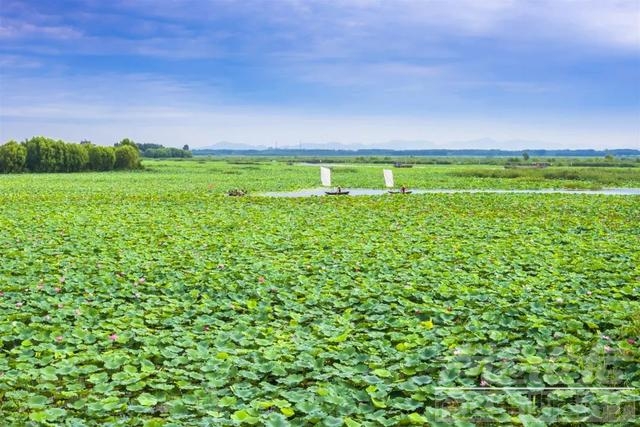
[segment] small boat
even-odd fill
[[[320,167],[321,177],[321,182],[323,186],[331,186],[331,169],[324,167]],[[344,191],[339,185],[335,191],[325,191],[325,194],[334,196],[341,195],[348,195],[350,191]]]
[[[336,191],[325,191],[325,194],[328,195],[338,196],[339,195],[348,195],[350,191],[345,191],[340,189],[340,188]]]
[[[388,169],[383,169],[383,174],[385,182],[385,186],[388,188],[392,188],[387,193],[394,194],[411,194],[411,191],[407,189],[404,185],[398,190],[393,190],[394,184],[393,171]]]

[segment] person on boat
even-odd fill
[[[337,188],[337,193],[341,193],[342,191],[341,187],[339,185]]]
[[[402,185],[400,191],[402,194],[406,193],[407,189],[408,188],[404,185]]]

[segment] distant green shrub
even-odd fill
[[[139,153],[137,149],[130,145],[120,145],[115,150],[115,160],[114,169],[133,169],[138,168],[140,164]]]

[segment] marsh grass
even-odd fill
[[[609,187],[616,186],[626,186],[631,183],[640,184],[640,170],[635,169],[592,167],[554,167],[542,169],[502,169],[482,167],[474,167],[451,172],[451,176],[461,177],[488,178],[512,180],[517,179],[539,181],[578,181],[589,184],[589,188],[599,188],[603,186]]]

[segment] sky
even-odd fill
[[[0,143],[42,135],[73,142],[87,140],[108,146],[126,137],[141,142],[193,148],[234,144],[286,147],[473,148],[529,149],[538,148],[640,148],[640,0],[237,0],[96,0],[58,1],[2,0],[0,7]]]

